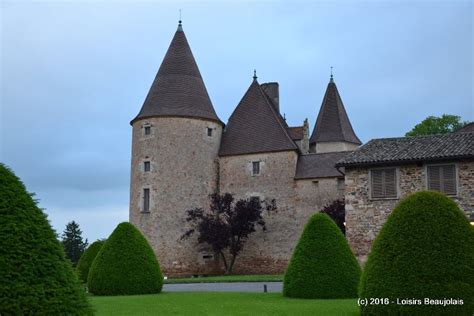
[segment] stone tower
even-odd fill
[[[340,96],[332,75],[331,75],[316,122],[313,132],[310,139],[310,152],[315,153],[320,153],[346,151],[354,150],[362,144],[353,129]]]
[[[132,132],[131,190],[130,195],[130,221],[140,229],[152,246],[159,260],[165,275],[175,275],[193,273],[206,273],[209,265],[202,251],[194,240],[181,240],[180,238],[185,231],[185,210],[195,207],[206,207],[209,203],[208,196],[217,189],[218,164],[217,159],[222,133],[223,124],[217,116],[186,38],[180,21],[176,32],[139,113],[131,122]]]

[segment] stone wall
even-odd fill
[[[426,165],[422,164],[411,164],[397,167],[397,173],[399,198],[393,199],[371,199],[370,195],[369,180],[369,169],[365,168],[346,168],[345,184],[346,214],[346,236],[350,244],[352,249],[361,262],[365,262],[373,241],[398,201],[409,194],[417,191],[426,189]],[[465,161],[457,163],[458,181],[458,194],[453,198],[465,212],[467,216],[474,210],[474,162]]]
[[[278,209],[276,213],[264,215],[267,230],[263,232],[259,227],[250,237],[246,243],[242,252],[235,263],[234,272],[246,274],[269,273],[281,273],[286,267],[290,254],[299,235],[301,225],[298,220],[297,213],[294,203],[294,178],[297,160],[297,153],[292,151],[220,157],[220,189],[221,193],[229,192],[235,195],[236,199],[258,196],[262,199],[269,200],[275,199]],[[260,175],[252,176],[252,165],[253,161],[260,161]]]
[[[316,144],[312,144],[309,152],[318,153],[336,152],[343,151],[352,151],[358,148],[359,145],[353,143],[345,142],[317,142]]]
[[[222,126],[215,122],[196,119],[165,117],[139,120],[133,124],[131,176],[130,211],[130,222],[139,228],[151,244],[159,260],[163,271],[165,275],[194,274],[204,274],[212,272],[213,266],[205,256],[209,255],[208,250],[197,246],[196,239],[180,240],[186,229],[185,210],[190,208],[207,206],[209,204],[208,195],[216,191],[217,181],[217,156],[222,133]],[[143,213],[143,188],[150,188],[150,213]],[[148,173],[143,170],[143,161],[151,161],[151,169]],[[148,124],[151,128],[151,135],[145,135],[143,127]],[[207,133],[208,127],[213,129],[211,138]]]
[[[323,205],[339,197],[343,197],[343,189],[338,191],[336,178],[305,180],[294,180],[297,160],[297,152],[288,152],[267,153],[226,157],[220,157],[220,187],[221,193],[228,192],[235,194],[237,198],[247,198],[255,196],[268,200],[276,199],[278,209],[276,213],[264,215],[267,230],[263,233],[260,228],[251,236],[245,245],[242,253],[237,259],[234,269],[234,273],[249,274],[260,274],[283,273],[286,267],[305,224],[311,215],[320,210]],[[261,174],[257,176],[252,175],[252,161],[261,161]],[[312,181],[318,181],[317,185]]]

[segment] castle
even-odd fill
[[[236,198],[257,198],[276,201],[279,212],[265,216],[267,232],[258,231],[251,236],[234,266],[234,273],[279,273],[283,272],[308,218],[326,204],[344,196],[344,174],[334,166],[336,162],[361,144],[351,125],[335,83],[331,76],[311,137],[307,120],[300,126],[290,127],[280,113],[278,82],[259,84],[256,75],[226,124],[221,121],[216,114],[180,22],[162,63],[139,113],[131,122],[133,132],[132,143],[130,221],[142,231],[152,246],[166,275],[214,274],[220,272],[218,261],[210,249],[197,244],[196,240],[180,240],[186,229],[185,210],[195,207],[208,207],[208,196],[215,191],[233,193]]]

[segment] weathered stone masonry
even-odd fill
[[[346,167],[345,174],[345,179],[346,189],[345,193],[346,207],[346,236],[354,252],[359,258],[360,262],[365,262],[373,241],[379,232],[391,212],[400,199],[414,192],[421,190],[426,190],[426,164],[420,163],[416,164],[401,165],[397,166],[398,174],[398,179],[399,197],[392,199],[370,199],[369,172],[370,168],[363,167],[353,168]],[[474,209],[474,161],[461,161],[456,163],[458,176],[458,194],[452,197],[466,213],[467,217]]]

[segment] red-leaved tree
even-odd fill
[[[256,225],[260,226],[265,232],[265,222],[262,215],[264,211],[270,212],[276,210],[275,199],[268,203],[257,198],[243,199],[239,199],[234,204],[234,197],[231,193],[215,194],[210,195],[210,206],[208,210],[197,208],[187,210],[187,221],[193,226],[180,238],[184,239],[190,237],[193,233],[198,233],[198,243],[210,245],[215,253],[221,257],[223,262],[226,274],[231,274],[236,258],[242,250],[244,245],[250,234],[256,231]]]

